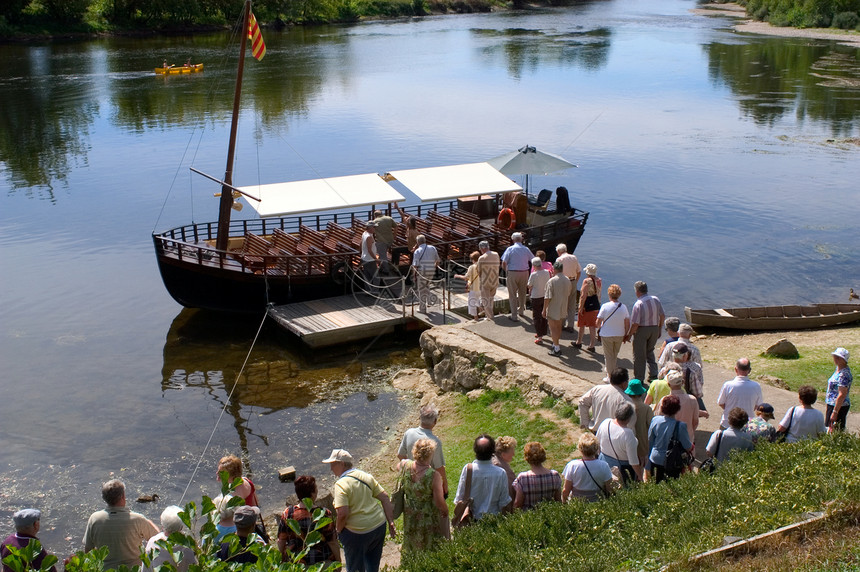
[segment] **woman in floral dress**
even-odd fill
[[[431,439],[419,439],[413,447],[412,454],[413,460],[403,460],[399,465],[401,485],[404,490],[404,538],[402,547],[404,551],[418,551],[432,549],[445,537],[443,530],[447,528],[448,508],[443,495],[441,475],[430,466],[436,445]]]

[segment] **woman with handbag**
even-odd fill
[[[603,460],[598,459],[600,448],[596,437],[591,433],[584,433],[579,439],[577,448],[582,455],[582,459],[574,459],[567,464],[563,472],[562,502],[567,502],[571,498],[578,498],[588,501],[595,501],[610,495],[613,476],[610,466]]]
[[[395,498],[402,489],[403,499],[403,528],[404,534],[402,550],[416,552],[434,548],[444,538],[449,538],[448,506],[444,498],[441,475],[430,466],[436,446],[435,442],[429,439],[419,439],[413,447],[412,454],[413,460],[402,460],[398,466],[400,473],[398,481],[398,491],[394,492]]]
[[[602,305],[597,315],[596,321],[598,336],[602,344],[605,360],[605,368],[606,376],[604,381],[608,381],[609,373],[615,369],[618,355],[622,345],[624,336],[629,329],[630,323],[630,316],[627,307],[619,301],[622,291],[619,285],[611,284],[607,290],[610,301]]]
[[[597,266],[589,263],[585,268],[586,276],[583,280],[580,291],[578,314],[578,332],[577,341],[572,344],[575,348],[581,348],[584,336],[584,328],[589,328],[590,344],[586,349],[591,352],[595,351],[597,320],[598,314],[601,307],[600,300],[600,294],[602,283],[601,279],[597,277]]]

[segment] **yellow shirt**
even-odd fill
[[[346,528],[353,532],[360,533],[370,532],[386,522],[385,516],[380,502],[375,498],[385,491],[372,475],[356,469],[349,469],[339,478],[334,487],[334,508],[349,507],[349,515],[345,524]]]

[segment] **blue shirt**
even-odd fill
[[[677,437],[686,451],[691,449],[693,445],[690,440],[686,425],[685,423],[666,416],[658,415],[653,418],[648,433],[648,439],[650,451],[649,459],[653,465],[665,466],[669,443],[675,433],[676,426],[678,426]]]
[[[831,376],[828,381],[826,398],[825,403],[832,406],[835,405],[840,387],[846,387],[849,391],[853,380],[853,377],[849,367],[846,367],[841,370],[836,370]],[[850,405],[850,400],[847,394],[842,406],[846,407]]]
[[[530,249],[520,242],[516,242],[506,249],[501,258],[502,262],[506,263],[506,271],[529,271],[531,267],[531,261],[534,257]]]
[[[479,519],[485,514],[497,514],[511,502],[507,472],[500,467],[494,466],[491,460],[484,461],[476,460],[472,463],[473,467],[470,491],[470,496],[474,501],[473,507],[475,520]],[[468,464],[462,470],[459,482],[455,501],[466,500],[465,487]]]

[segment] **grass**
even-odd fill
[[[450,494],[449,501],[453,500],[462,467],[475,459],[472,448],[475,437],[482,433],[487,433],[496,438],[503,435],[510,435],[518,440],[518,452],[511,464],[515,473],[529,469],[522,455],[522,448],[528,441],[540,441],[547,451],[547,461],[545,466],[561,471],[575,449],[575,441],[572,441],[571,431],[576,432],[578,421],[572,407],[551,399],[543,401],[540,406],[527,406],[518,388],[505,391],[485,390],[478,399],[471,400],[463,395],[456,395],[453,416],[457,423],[436,429],[444,444]]]
[[[796,391],[800,386],[808,384],[819,389],[819,400],[823,401],[827,386],[827,381],[835,369],[831,353],[834,349],[829,347],[797,346],[800,357],[796,359],[785,359],[763,356],[756,360],[754,374],[761,375],[769,375],[781,379],[789,390]],[[853,384],[849,393],[850,399],[856,399],[860,404],[860,384]],[[852,356],[860,356],[860,345],[849,345],[845,346]]]
[[[733,456],[713,474],[691,474],[671,483],[639,485],[598,503],[544,504],[536,510],[500,517],[490,517],[462,532],[436,552],[413,555],[403,561],[406,570],[492,570],[496,572],[527,570],[653,570],[721,545],[724,536],[749,537],[800,520],[806,512],[820,510],[830,501],[857,506],[860,501],[860,439],[846,433],[794,444],[764,444],[749,454]]]

